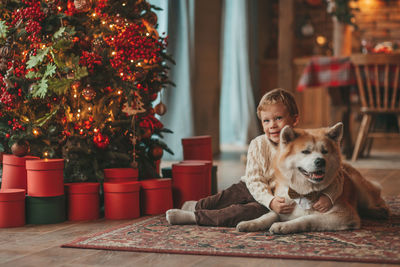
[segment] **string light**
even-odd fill
[[[33,129],[32,133],[33,131],[33,135],[37,136],[38,134],[39,136],[39,131],[37,129]]]
[[[50,155],[49,154],[46,150],[43,154],[43,157],[46,158]]]

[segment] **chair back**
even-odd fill
[[[350,59],[354,66],[361,104],[361,111],[366,112],[400,112],[399,97],[400,97],[399,90],[400,54],[352,54]]]

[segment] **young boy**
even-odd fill
[[[262,98],[257,109],[257,116],[261,121],[264,133],[252,140],[249,146],[247,157],[246,171],[240,182],[214,195],[195,201],[188,201],[183,204],[182,209],[171,209],[166,212],[166,219],[171,224],[196,224],[200,225],[234,227],[240,222],[257,218],[271,210],[281,214],[288,214],[292,212],[296,204],[286,204],[284,198],[273,196],[269,189],[273,187],[274,177],[271,165],[280,137],[280,131],[284,126],[289,125],[293,127],[297,125],[299,118],[298,109],[293,95],[289,92],[283,89],[278,88],[266,93]],[[317,202],[312,205],[314,209],[321,212],[326,212],[332,207],[334,202],[340,195],[342,191],[342,183],[335,183],[324,190]]]

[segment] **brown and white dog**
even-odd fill
[[[343,132],[343,124],[339,123],[332,127],[308,130],[300,129],[294,129],[288,126],[282,129],[276,155],[273,163],[276,179],[275,187],[270,189],[274,195],[284,197],[288,201],[296,201],[297,205],[291,214],[278,214],[272,211],[254,220],[240,222],[236,227],[238,231],[246,232],[268,230],[275,234],[284,234],[308,231],[326,231],[356,229],[360,227],[360,215],[381,219],[388,218],[389,210],[385,202],[381,197],[379,185],[371,182],[364,178],[359,172],[349,165],[342,162],[339,145]],[[329,211],[324,214],[312,209],[312,204],[318,197],[311,200],[305,196],[317,196],[326,188],[337,181],[343,181],[343,191]],[[337,179],[339,175],[343,175],[341,179]]]

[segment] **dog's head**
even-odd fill
[[[303,129],[294,129],[289,126],[285,126],[282,130],[280,136],[280,141],[274,163],[274,167],[277,177],[281,179],[285,179],[289,186],[300,194],[307,194],[313,191],[320,191],[326,188],[331,183],[340,167],[341,162],[340,143],[343,133],[343,124],[338,122],[335,126],[327,128],[311,129],[307,130]]]

